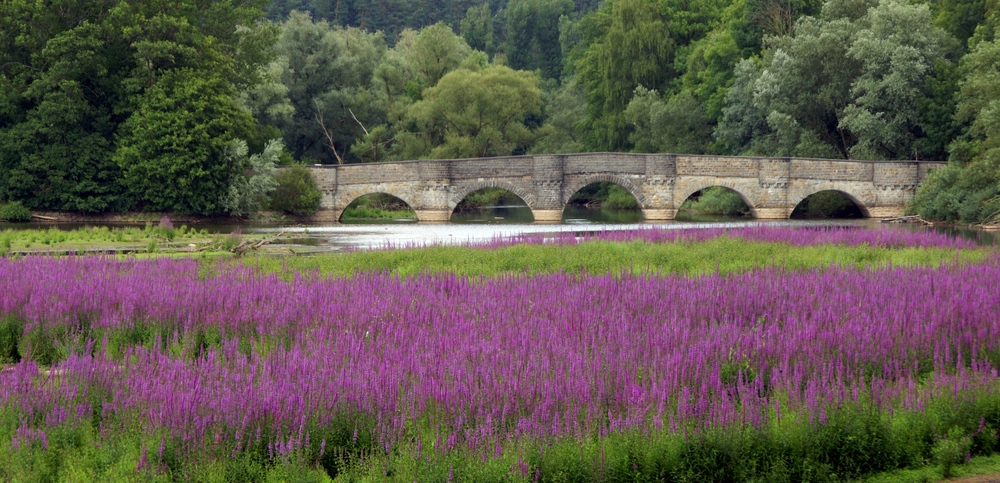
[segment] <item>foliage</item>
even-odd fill
[[[296,165],[281,169],[274,176],[277,186],[271,196],[271,207],[276,210],[297,215],[310,215],[318,210],[322,194],[317,187],[316,183],[306,166]]]
[[[341,220],[350,219],[416,219],[416,215],[412,208],[400,199],[388,194],[378,193],[363,196],[351,202],[341,215]]]
[[[624,188],[617,184],[606,182],[600,182],[587,185],[572,195],[568,203],[571,204],[583,205],[613,210],[638,210],[640,207],[635,197]]]
[[[750,216],[750,208],[738,193],[730,189],[722,187],[707,187],[683,202],[679,210],[679,214],[702,216]]]
[[[0,220],[11,222],[27,222],[32,220],[32,215],[29,209],[18,201],[12,201],[14,202],[0,203]]]
[[[241,140],[234,140],[230,148],[230,156],[235,158],[235,164],[244,168],[230,184],[229,190],[223,200],[223,204],[227,212],[236,216],[246,216],[264,209],[270,204],[269,194],[276,189],[279,183],[274,179],[275,167],[284,149],[280,140],[273,140],[267,143],[262,153],[253,155],[247,158],[248,149],[246,143]]]
[[[668,26],[670,18],[653,3],[646,0],[618,0],[605,3],[600,10],[590,15],[586,20],[594,31],[588,41],[589,45],[577,63],[578,79],[586,88],[588,107],[586,122],[591,139],[588,144],[598,150],[617,150],[627,147],[628,131],[622,114],[637,86],[658,90],[665,88],[674,75],[673,66],[676,43]]]
[[[509,155],[517,151],[524,151],[534,141],[535,133],[526,123],[529,117],[540,113],[541,97],[537,79],[530,72],[516,71],[504,66],[491,66],[478,70],[460,69],[446,74],[435,86],[424,91],[423,99],[411,106],[406,117],[413,130],[397,134],[396,158],[413,159],[424,157],[446,159]]]
[[[963,72],[956,117],[965,127],[965,133],[951,145],[951,158],[948,166],[932,172],[926,182],[922,184],[915,197],[913,210],[926,218],[977,223],[982,222],[995,223],[1000,212],[1000,125],[1000,85],[997,81],[1000,62],[1000,44],[994,41],[978,42],[970,53],[962,59],[961,66]]]
[[[571,14],[574,6],[572,0],[510,0],[504,12],[506,21],[507,39],[505,52],[508,64],[514,69],[525,70],[539,70],[543,78],[558,78],[563,69],[562,47],[560,43],[559,21],[561,17]]]
[[[929,95],[927,79],[939,68],[944,68],[954,48],[953,40],[932,24],[928,7],[892,0],[885,0],[859,11],[850,0],[827,2],[820,18],[805,18],[797,23],[791,36],[770,38],[766,55],[761,63],[746,59],[738,65],[734,84],[728,95],[716,136],[722,144],[737,153],[805,157],[839,157],[861,159],[895,159],[921,155],[914,151],[917,140],[924,136],[921,126],[920,101]]]
[[[324,163],[340,163],[353,160],[349,155],[351,146],[363,132],[364,126],[372,126],[384,122],[384,117],[368,85],[376,68],[386,51],[385,41],[381,33],[370,33],[354,28],[343,28],[332,26],[324,21],[315,22],[308,14],[294,12],[282,26],[281,34],[274,48],[279,61],[275,67],[281,87],[273,87],[275,100],[270,103],[277,111],[257,118],[263,122],[268,122],[280,129],[286,146],[294,158],[317,160]]]
[[[187,0],[164,5],[159,2],[73,1],[53,5],[30,2],[4,2],[0,9],[0,136],[0,170],[7,174],[0,182],[0,197],[23,202],[28,208],[93,212],[114,211],[155,206],[193,212],[215,212],[218,206],[205,200],[218,196],[214,184],[228,180],[196,165],[213,165],[221,150],[229,141],[228,132],[238,133],[249,127],[249,117],[232,109],[234,90],[253,87],[259,79],[257,72],[265,61],[274,30],[257,22],[263,14],[260,0],[237,3],[223,1],[194,2]],[[142,139],[134,124],[149,122],[157,137],[176,140],[178,150],[194,152],[174,170],[150,168],[163,199],[151,199],[131,161],[119,162],[131,148],[152,165],[174,155],[166,146]],[[176,198],[190,195],[189,184],[200,184],[208,198],[179,203]],[[154,112],[165,108],[179,110],[155,119]],[[211,109],[210,113],[195,112],[202,108]]]
[[[492,15],[489,3],[487,2],[479,6],[469,7],[465,16],[461,21],[460,26],[460,32],[462,37],[471,48],[492,55],[495,48],[494,31]]]
[[[586,103],[583,88],[574,78],[570,78],[558,86],[548,83],[542,92],[544,125],[537,132],[538,136],[530,152],[536,154],[555,154],[584,152],[584,135],[581,123],[586,114]]]
[[[624,113],[625,118],[633,127],[630,137],[634,152],[701,154],[708,152],[712,129],[709,118],[703,107],[688,90],[670,97],[665,103],[658,93],[638,86]]]
[[[156,85],[146,90],[139,107],[123,125],[121,139],[115,158],[121,168],[123,183],[139,208],[149,211],[175,211],[180,213],[215,214],[225,210],[221,201],[241,167],[228,154],[233,138],[250,134],[252,119],[246,111],[239,107],[228,84],[218,76],[201,77],[199,71],[180,69],[164,74]]]
[[[485,209],[489,207],[502,206],[526,206],[523,200],[513,193],[501,188],[484,188],[468,194],[455,208],[455,212],[459,213],[476,211]]]

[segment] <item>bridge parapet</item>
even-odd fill
[[[635,197],[648,221],[672,220],[681,204],[695,192],[710,186],[725,186],[741,195],[757,218],[770,219],[787,218],[798,203],[816,192],[831,190],[842,192],[858,204],[865,214],[872,217],[899,216],[912,199],[916,189],[931,169],[946,163],[933,161],[875,161],[694,155],[612,153],[582,153],[578,154],[519,156],[449,160],[429,160],[380,163],[313,166],[311,170],[323,194],[319,219],[335,221],[352,201],[367,194],[386,193],[400,198],[414,209],[422,222],[446,222],[457,205],[470,193],[486,187],[503,188],[521,197],[531,209],[537,222],[558,222],[569,199],[580,189],[593,182],[604,181],[620,185]]]

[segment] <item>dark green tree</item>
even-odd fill
[[[253,121],[248,112],[236,103],[232,86],[219,77],[202,76],[203,72],[187,69],[176,69],[167,73],[143,94],[139,107],[123,126],[120,134],[121,140],[115,158],[122,170],[124,182],[139,208],[152,211],[172,211],[184,213],[211,214],[223,211],[222,199],[229,190],[230,182],[242,167],[228,155],[231,142],[250,133]]]
[[[507,39],[505,49],[508,64],[514,69],[527,70],[540,70],[545,78],[558,78],[563,68],[562,51],[560,42],[559,19],[572,13],[573,5],[572,0],[510,0],[505,13]]]

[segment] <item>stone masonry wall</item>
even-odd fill
[[[536,214],[536,219],[557,219],[566,203],[576,191],[593,182],[608,181],[624,186],[639,202],[648,219],[672,219],[677,209],[692,193],[709,186],[724,186],[738,192],[749,204],[758,218],[786,218],[800,201],[819,191],[834,190],[843,192],[871,216],[890,216],[901,213],[931,169],[945,163],[929,161],[870,161],[657,154],[585,153],[581,154],[521,156],[454,160],[436,160],[326,166],[314,166],[310,168],[323,194],[321,205],[322,219],[338,219],[344,208],[358,197],[373,193],[386,193],[399,197],[427,219],[446,220],[452,210],[469,193],[485,187],[502,187],[521,197]]]

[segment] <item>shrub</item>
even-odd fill
[[[272,209],[297,215],[311,215],[319,209],[321,194],[310,172],[305,166],[299,165],[283,169],[277,172],[274,177],[277,182],[277,187],[271,195],[271,203]]]
[[[26,222],[31,221],[32,217],[30,210],[17,201],[13,201],[0,206],[0,220],[11,222]]]

